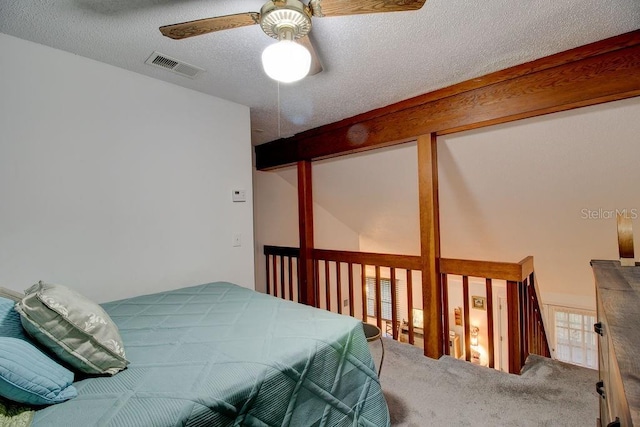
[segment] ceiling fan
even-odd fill
[[[260,12],[251,12],[207,18],[159,27],[162,35],[178,40],[224,30],[258,24],[267,35],[278,40],[276,44],[268,46],[263,53],[262,58],[265,71],[270,77],[282,82],[292,82],[321,71],[322,67],[308,38],[312,18],[401,11],[419,10],[427,0],[311,0],[306,4],[299,0],[270,0],[262,6]],[[293,42],[297,39],[300,44]]]

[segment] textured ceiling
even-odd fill
[[[571,48],[640,28],[640,0],[430,0],[418,11],[314,19],[311,35],[324,67],[324,72],[293,84],[279,86],[265,75],[260,64],[261,51],[273,41],[255,25],[177,41],[163,37],[157,29],[163,25],[214,16],[260,10],[263,1],[257,0],[0,0],[0,32],[56,48],[249,106],[251,110],[253,144],[258,144],[329,123],[484,74]],[[205,69],[205,73],[194,80],[143,64],[154,50]]]

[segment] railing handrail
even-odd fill
[[[455,259],[445,258],[440,258],[440,272],[443,274],[448,274],[472,277],[487,278],[517,282],[523,281],[533,270],[533,256],[528,256],[518,263],[472,260]]]
[[[527,278],[534,270],[532,256],[527,256],[518,263],[444,258],[440,258],[440,273],[447,274],[520,282]],[[368,252],[318,249],[314,249],[312,255],[314,259],[360,264],[378,265],[388,267],[417,270],[421,268],[421,256],[388,254]],[[293,247],[276,246],[264,245],[264,254],[274,255],[291,256],[295,257],[299,256],[299,248]]]
[[[417,270],[421,269],[420,256],[389,254],[366,252],[336,250],[314,249],[312,253],[313,259],[357,264],[378,265],[384,267],[406,269]],[[296,247],[291,247],[264,245],[264,255],[271,255],[291,257],[299,257],[300,250]]]
[[[312,258],[327,261],[336,261],[348,263],[358,264],[377,265],[383,267],[417,270],[421,269],[421,256],[401,255],[388,254],[365,252],[343,251],[334,250],[314,249]]]
[[[263,253],[266,255],[287,256],[290,257],[299,257],[300,251],[299,247],[288,247],[282,246],[264,245]]]

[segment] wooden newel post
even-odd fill
[[[443,306],[439,264],[440,260],[440,246],[439,223],[438,194],[437,143],[436,133],[420,136],[417,141],[418,159],[420,219],[421,241],[422,278],[423,315],[424,319],[424,354],[429,357],[438,359],[444,353]]]
[[[316,294],[315,286],[317,286],[314,280],[315,276],[313,255],[314,243],[313,208],[312,181],[312,167],[310,161],[299,161],[297,164],[298,180],[298,194],[299,228],[300,250],[298,271],[300,296],[298,301],[311,306],[317,307]]]
[[[632,219],[625,210],[624,213],[617,215],[617,221],[618,243],[621,266],[635,266],[635,260],[633,240]]]

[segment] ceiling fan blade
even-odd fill
[[[401,11],[411,11],[420,9],[424,4],[426,0],[332,0],[310,0],[309,6],[311,7],[314,17],[337,16],[359,14],[364,14],[388,12]]]
[[[202,19],[186,22],[170,25],[163,26],[159,28],[160,32],[165,36],[177,40],[205,34],[212,32],[224,30],[251,25],[259,24],[260,14],[256,12],[243,13]]]
[[[311,39],[310,39],[309,35],[307,35],[297,40],[296,41],[300,44],[306,48],[310,52],[311,56],[311,63],[310,70],[308,75],[313,75],[317,74],[323,70],[323,68],[316,51]]]

